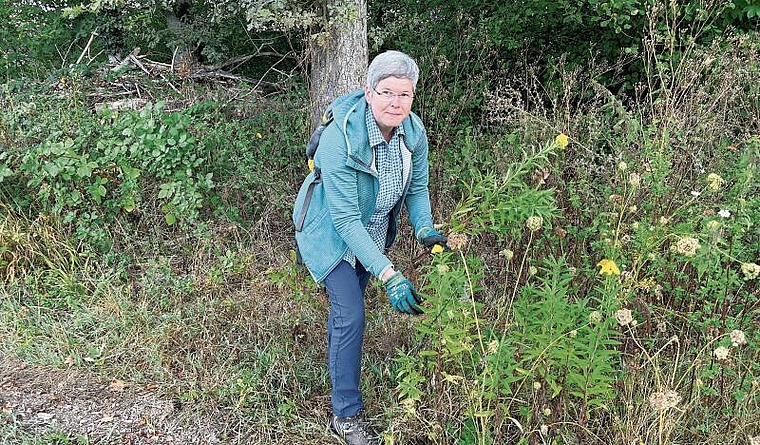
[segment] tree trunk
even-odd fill
[[[343,94],[361,87],[364,83],[368,59],[367,30],[367,7],[366,0],[349,0],[350,6],[356,10],[342,17],[351,16],[350,20],[343,18],[330,18],[330,24],[323,32],[309,40],[311,118],[312,128],[316,127],[320,121],[323,113],[331,101]],[[327,10],[345,9],[346,0],[327,0]]]

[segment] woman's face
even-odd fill
[[[379,82],[374,89],[365,86],[365,96],[367,101],[371,108],[374,117],[381,131],[386,138],[389,138],[394,128],[400,125],[402,121],[408,117],[411,111],[412,99],[414,91],[412,81],[406,78],[388,77]]]

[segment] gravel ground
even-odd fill
[[[103,381],[82,370],[30,366],[0,353],[0,409],[3,414],[0,421],[18,426],[31,436],[56,429],[72,436],[81,435],[87,438],[89,444],[107,445],[174,444],[221,444],[218,431],[208,419],[199,418],[197,414],[182,411],[170,401],[163,399],[148,387],[140,387],[119,381]]]

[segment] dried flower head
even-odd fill
[[[603,318],[602,314],[598,311],[594,310],[596,311],[591,312],[589,316],[589,320],[590,324],[596,324],[601,322]]]
[[[542,217],[538,216],[530,216],[526,221],[526,227],[532,232],[534,232],[540,229],[543,223],[543,221]]]
[[[710,190],[715,191],[719,190],[722,185],[724,181],[722,177],[715,173],[710,173],[707,177],[706,181]]]
[[[742,273],[744,274],[745,280],[751,280],[757,278],[760,274],[760,265],[753,263],[742,263],[741,268]]]
[[[626,162],[624,161],[620,161],[617,166],[617,170],[621,172],[623,172],[627,170],[628,166]]]
[[[534,275],[538,273],[538,269],[534,266],[530,266],[529,269],[529,273],[530,275]]]
[[[514,258],[514,253],[512,250],[508,249],[505,249],[501,251],[498,254],[504,257],[507,261],[509,261]]]
[[[631,309],[621,309],[615,312],[615,317],[618,322],[622,326],[626,326],[632,323],[633,319]]]
[[[674,390],[666,390],[659,392],[655,392],[650,395],[649,400],[650,407],[656,411],[664,411],[676,407],[681,400],[681,396]]]
[[[746,338],[746,337],[743,331],[739,330],[734,330],[730,332],[729,336],[732,342],[733,346],[739,346],[747,343]]]
[[[629,174],[628,179],[628,183],[632,188],[636,189],[640,187],[641,183],[641,179],[640,175],[634,172]]]
[[[532,386],[533,386],[533,389],[537,391],[541,389],[542,386],[540,382],[536,381],[535,381]]]
[[[696,256],[696,251],[700,248],[700,244],[698,239],[691,237],[685,237],[676,242],[676,250],[677,252],[686,256]]]
[[[729,354],[729,348],[722,346],[718,346],[713,352],[714,357],[718,360],[725,360],[728,358]]]
[[[731,212],[730,211],[725,209],[721,209],[718,213],[719,216],[723,218],[730,218],[731,214]]]
[[[467,246],[468,242],[468,238],[466,234],[458,233],[451,233],[448,237],[448,241],[447,243],[448,247],[454,251],[463,250]]]

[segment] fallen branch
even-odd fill
[[[89,54],[89,50],[91,45],[96,35],[97,37],[98,33],[93,31],[91,34],[89,39],[85,47],[76,62],[77,65],[80,64],[85,55],[85,54]]]

